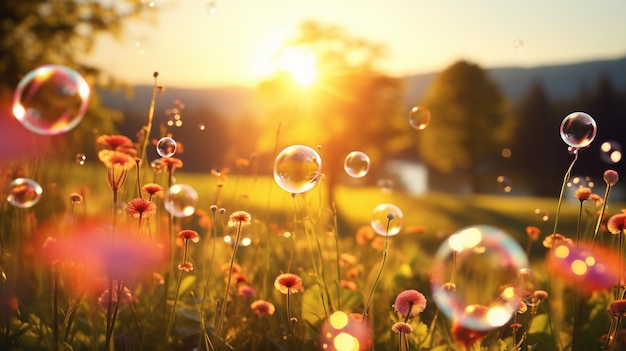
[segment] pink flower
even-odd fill
[[[253,311],[258,315],[260,316],[273,315],[275,311],[275,306],[270,302],[263,300],[255,300],[250,306]]]
[[[188,240],[194,243],[200,242],[199,241],[199,236],[197,232],[192,230],[182,230],[176,235],[180,238],[187,241]]]
[[[393,324],[391,328],[393,332],[400,333],[409,334],[412,332],[412,328],[408,323],[402,322],[398,322],[394,324]]]
[[[610,170],[606,170],[603,175],[603,178],[608,185],[611,186],[616,184],[619,179],[619,175],[617,171],[609,169]]]
[[[285,294],[292,293],[290,294],[296,293],[303,290],[302,279],[297,275],[290,273],[285,273],[278,276],[275,281],[274,285],[276,289],[280,291],[281,293]]]
[[[149,218],[156,213],[156,205],[152,202],[148,200],[141,198],[135,198],[128,202],[126,209],[126,213],[132,218],[141,219]]]
[[[626,214],[622,213],[614,215],[610,217],[607,223],[607,228],[611,234],[619,234],[623,233],[625,228]]]
[[[149,184],[145,184],[142,188],[143,191],[152,196],[160,193],[163,191],[163,188],[159,185],[155,183],[147,183]]]
[[[124,308],[127,304],[132,303],[137,301],[132,295],[131,291],[127,287],[123,287],[121,293],[121,297],[118,302],[117,290],[114,286],[112,300],[113,303],[118,303],[118,308]],[[101,307],[106,309],[108,306],[109,294],[109,290],[107,289],[100,295],[98,299],[98,303]]]
[[[395,300],[394,309],[401,314],[405,318],[409,317],[413,317],[417,315],[423,311],[426,307],[426,299],[423,294],[415,290],[406,290],[398,294]]]

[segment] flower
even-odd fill
[[[193,264],[191,262],[187,261],[186,261],[178,264],[178,269],[182,271],[188,272],[193,270],[194,268]]]
[[[476,343],[480,341],[486,335],[487,331],[480,331],[469,329],[458,323],[453,321],[451,328],[451,334],[455,342],[467,348],[471,347]]]
[[[228,227],[245,226],[251,224],[251,217],[249,213],[245,211],[236,211],[231,214],[228,223]]]
[[[123,152],[134,155],[137,151],[135,150],[133,142],[127,137],[123,135],[101,135],[96,139],[96,143],[103,145],[110,150]]]
[[[192,230],[182,230],[176,235],[180,238],[186,241],[189,240],[195,243],[199,242],[200,237],[199,236],[197,232]]]
[[[573,243],[572,239],[566,237],[561,234],[557,233],[556,233],[548,235],[544,238],[543,242],[543,246],[546,248],[552,248],[553,246],[557,246],[562,244],[567,245],[572,245]]]
[[[243,284],[244,285],[240,285],[237,290],[237,295],[240,296],[250,297],[251,298],[255,296],[256,294],[255,290],[251,287],[249,285]]]
[[[74,203],[82,203],[83,201],[83,197],[81,194],[77,193],[73,192],[75,193],[71,193],[69,196],[70,201]]]
[[[145,218],[149,218],[156,213],[156,204],[148,200],[141,198],[135,198],[128,202],[126,209],[126,213],[131,217],[140,219]]]
[[[426,307],[426,299],[424,295],[416,290],[405,290],[398,294],[395,300],[394,305],[394,309],[401,314],[405,318],[409,317],[413,317],[417,315],[423,311]]]
[[[104,149],[106,150],[101,150],[98,154],[99,159],[107,168],[112,169],[118,167],[124,170],[128,170],[132,168],[136,165],[135,159],[131,156],[125,153],[117,151],[110,150]]]
[[[626,299],[619,299],[621,300],[616,300],[612,302],[609,306],[609,310],[613,315],[618,316],[623,316],[626,312]]]
[[[238,273],[242,272],[242,270],[241,266],[237,263],[233,263],[232,268],[231,270],[229,263],[225,263],[220,266],[220,271],[224,274],[228,274],[230,270],[233,273]]]
[[[171,157],[167,158],[162,158],[154,161],[153,163],[153,167],[155,168],[167,170],[172,172],[176,169],[182,168],[183,166],[183,162],[179,159],[174,157]]]
[[[409,334],[412,332],[412,328],[408,323],[402,322],[398,322],[394,324],[393,324],[391,328],[393,332],[400,333]]]
[[[538,239],[538,237],[541,232],[540,228],[531,225],[526,227],[526,232],[528,236],[531,241],[537,241]]]
[[[364,245],[368,243],[369,241],[375,237],[375,233],[373,229],[369,225],[366,225],[359,227],[355,235],[355,239],[358,245]]]
[[[118,302],[117,292],[117,288],[114,288],[112,298],[113,303],[117,303],[119,308],[124,308],[127,304],[132,303],[137,301],[132,295],[131,291],[127,287],[123,287],[121,293],[121,297]],[[108,306],[109,294],[109,290],[107,289],[98,297],[98,303],[101,307],[106,309]]]
[[[533,296],[532,298],[533,302],[540,302],[544,300],[548,297],[548,293],[546,291],[542,290],[537,290],[533,292]]]
[[[342,266],[352,266],[357,263],[357,259],[354,255],[346,253],[342,253],[339,257],[339,261]]]
[[[149,195],[151,196],[156,195],[162,192],[164,190],[163,189],[159,184],[153,183],[147,183],[149,184],[145,184],[142,188],[142,192],[143,191]]]
[[[591,196],[592,193],[590,188],[580,186],[574,193],[574,195],[578,200],[582,202],[588,200]]]
[[[606,170],[603,174],[603,178],[606,183],[610,186],[615,185],[619,179],[619,175],[617,171],[609,169],[610,170]]]
[[[626,214],[622,213],[614,215],[610,217],[607,223],[607,227],[608,231],[612,234],[620,234],[624,232],[625,226]]]
[[[349,280],[345,280],[341,279],[340,282],[340,286],[345,289],[352,291],[356,291],[357,290],[357,286],[355,282]]]
[[[250,307],[254,312],[255,313],[260,316],[273,315],[275,311],[275,306],[270,302],[263,300],[255,300],[250,306]]]
[[[290,273],[285,273],[279,275],[275,280],[274,285],[277,290],[284,294],[295,293],[299,292],[299,291],[303,290],[302,279],[297,275]]]

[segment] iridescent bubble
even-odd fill
[[[82,154],[83,153],[78,153],[75,157],[76,163],[79,165],[84,165],[87,159],[86,155]]]
[[[176,152],[177,147],[176,142],[173,138],[169,137],[163,137],[157,142],[156,149],[158,154],[162,157],[169,158],[167,157],[172,157]]]
[[[499,189],[504,192],[507,193],[511,192],[512,190],[513,183],[510,178],[501,175],[496,178],[497,184]]]
[[[601,144],[600,149],[600,155],[602,160],[607,163],[612,164],[618,163],[622,158],[622,147],[618,142],[614,141],[606,141]]]
[[[348,154],[345,159],[344,164],[344,169],[347,174],[351,177],[356,178],[360,178],[364,176],[368,173],[370,166],[370,160],[367,154],[359,151],[353,151]]]
[[[409,122],[412,127],[417,130],[422,130],[427,127],[429,123],[431,118],[431,114],[429,110],[423,107],[419,106],[415,106],[410,110],[409,115]]]
[[[463,228],[452,235],[442,243],[435,255],[431,275],[431,286],[435,303],[448,318],[468,329],[481,331],[494,329],[507,323],[518,308],[523,297],[518,288],[518,272],[529,265],[524,251],[517,242],[502,230],[488,225],[478,225]]]
[[[318,182],[321,175],[321,169],[322,161],[318,153],[310,147],[302,145],[292,145],[282,150],[276,157],[273,168],[274,178],[277,184],[286,191],[292,193],[303,193],[313,188]]]
[[[76,71],[68,67],[57,65],[44,65],[28,73],[19,81],[13,96],[13,114],[20,123],[32,132],[43,135],[57,135],[67,132],[77,126],[82,120],[87,109],[90,89],[84,78]]]
[[[549,212],[545,210],[539,209],[541,208],[537,208],[534,210],[534,214],[538,217],[540,221],[547,222],[549,219]]]
[[[381,193],[388,194],[392,193],[393,191],[394,184],[393,180],[385,178],[377,180],[377,187],[380,189]]]
[[[7,201],[15,207],[22,208],[29,208],[38,203],[42,195],[42,187],[35,181],[31,179],[21,177],[23,178],[17,178],[10,182],[8,186],[8,192]]]
[[[576,148],[583,148],[589,145],[595,138],[597,130],[596,122],[591,116],[583,112],[573,112],[564,118],[560,126],[560,135],[564,142],[570,146]]]
[[[403,224],[403,214],[399,207],[393,204],[383,203],[376,206],[372,213],[371,226],[377,234],[384,236],[393,236],[399,233]]]
[[[170,187],[166,192],[164,198],[164,208],[171,214],[176,217],[187,217],[194,214],[198,200],[198,194],[194,188],[185,184],[177,184]]]

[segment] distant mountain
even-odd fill
[[[573,97],[584,88],[593,89],[598,81],[598,77],[603,74],[608,75],[616,90],[621,91],[626,91],[626,57],[618,59],[606,60],[599,60],[570,64],[542,66],[527,68],[510,67],[492,68],[485,68],[493,80],[502,90],[505,95],[513,100],[517,100],[523,96],[532,82],[539,79],[551,100],[559,100]],[[406,88],[406,100],[407,106],[414,105],[426,92],[429,86],[435,78],[438,73],[428,73],[405,76]]]

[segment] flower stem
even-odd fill
[[[236,239],[233,247],[231,259],[229,267],[229,272],[224,298],[222,302],[221,309],[218,320],[215,335],[219,338],[222,329],[224,317],[226,311],[226,307],[232,278],[234,262],[235,262],[236,254],[239,243],[242,227],[242,223],[240,222],[237,227]]]
[[[603,218],[607,203],[609,194],[611,188],[611,184],[607,184],[603,201],[603,204],[597,220],[592,241],[592,251],[594,247],[596,242],[597,236],[602,219]]]
[[[377,285],[379,281],[384,267],[388,253],[388,246],[389,228],[392,218],[388,218],[385,235],[384,246],[381,264],[376,277],[374,283],[370,292],[362,313],[362,320],[365,320],[366,316],[368,315],[369,305],[376,289]]]

